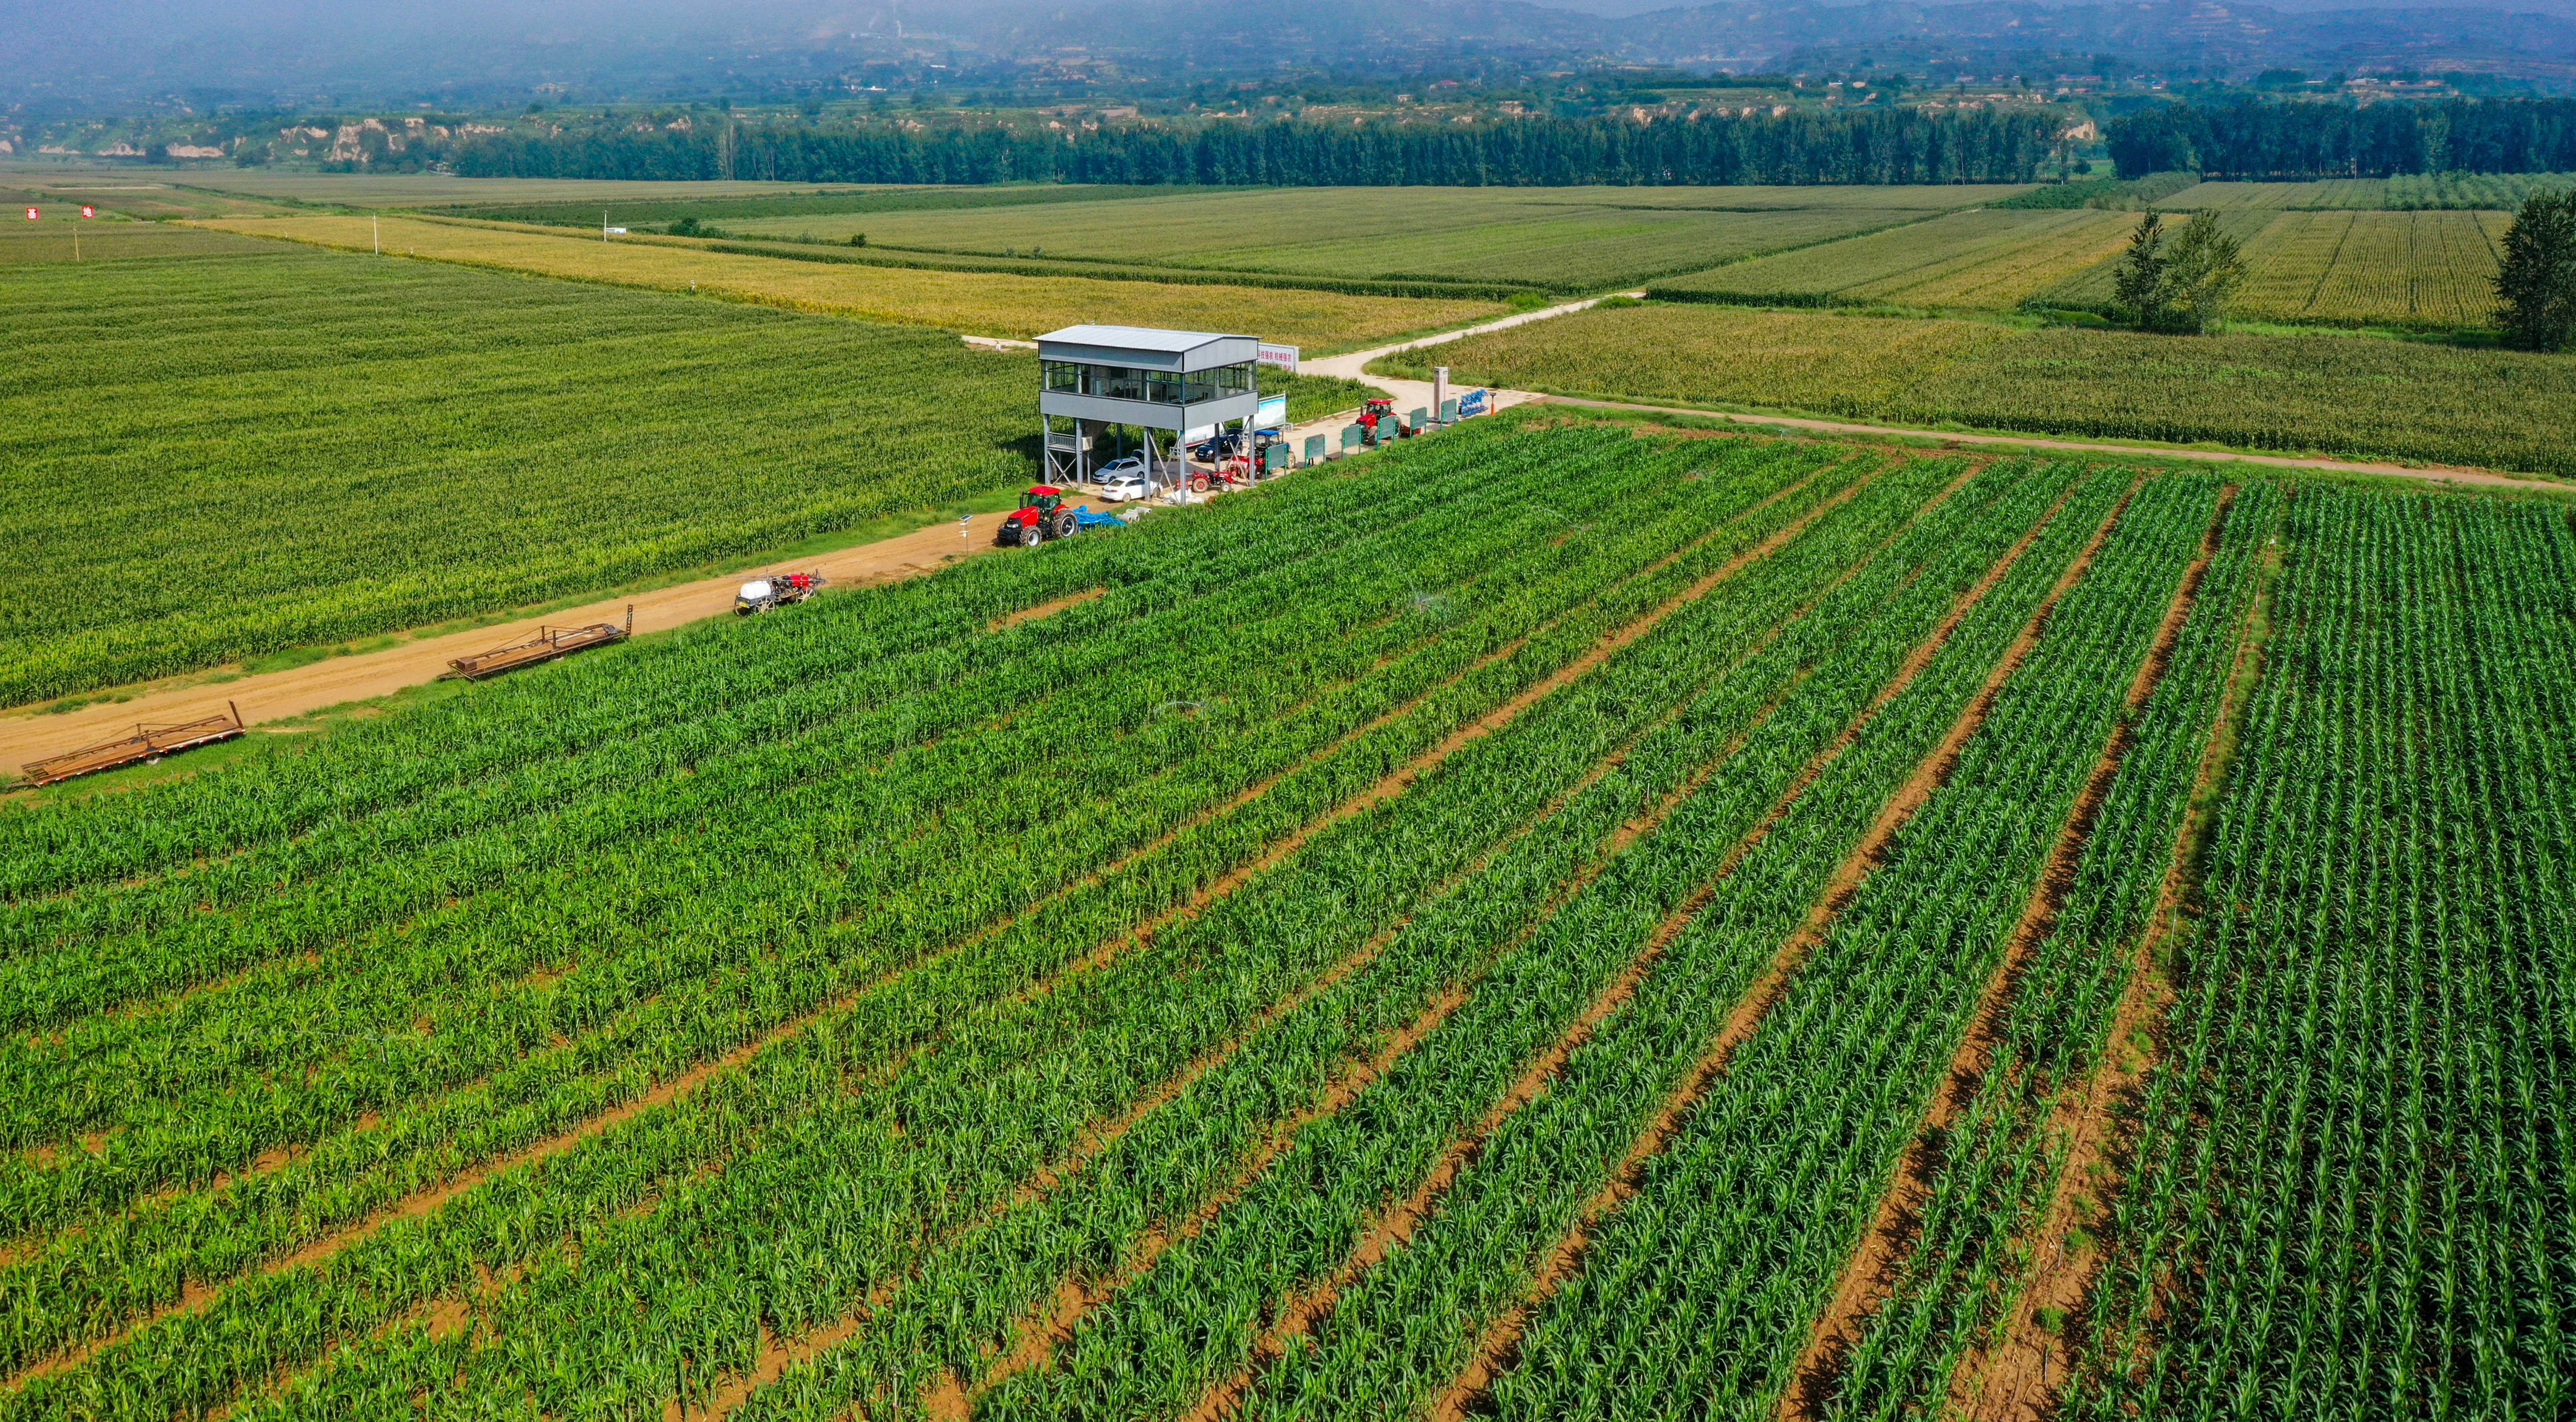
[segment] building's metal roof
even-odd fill
[[[1214,342],[1229,340],[1249,340],[1255,338],[1226,334],[1114,325],[1081,324],[1044,334],[1036,339],[1042,344],[1061,343],[1096,347],[1172,353],[1184,353]]]

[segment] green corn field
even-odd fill
[[[1509,413],[1199,507],[750,619],[704,622],[120,790],[0,805],[0,1418],[836,1418],[2509,1417],[2565,1416],[2572,1379],[2569,792],[2576,787],[2576,535],[2559,498],[2386,491],[2322,479],[1637,428],[1546,411]]]

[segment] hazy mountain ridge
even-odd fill
[[[27,7],[0,101],[67,104],[200,89],[291,104],[421,98],[490,103],[554,87],[566,91],[698,96],[765,83],[813,83],[887,60],[947,66],[964,81],[997,63],[1116,63],[1208,75],[1268,73],[1284,65],[1408,71],[1494,60],[1543,65],[1608,61],[1746,70],[1796,60],[1816,67],[2038,73],[2105,52],[2132,70],[2448,68],[2576,80],[2576,0],[2507,0],[2511,8],[2307,8],[2328,0],[2288,0],[2283,6],[2180,0],[2054,5],[2029,0],[1879,1],[1846,5],[1755,0],[1629,13],[1642,0],[1434,0],[1398,7],[1357,0],[1258,8],[1211,8],[1201,0],[1127,0],[1110,4],[828,5],[772,0],[715,11],[658,0],[629,5],[587,0],[535,9],[480,0],[415,11],[247,8],[140,12],[41,0]]]

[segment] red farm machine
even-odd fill
[[[1391,397],[1369,397],[1357,422],[1365,432],[1364,437],[1366,444],[1373,446],[1394,438],[1409,437],[1416,432],[1403,424],[1394,411],[1394,403]]]
[[[996,532],[995,545],[1035,547],[1043,542],[1068,537],[1082,530],[1105,526],[1124,527],[1124,520],[1115,515],[1090,513],[1088,506],[1066,507],[1063,488],[1044,484],[1027,487],[1017,508],[1003,519]]]

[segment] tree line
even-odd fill
[[[801,125],[487,135],[458,144],[449,161],[464,176],[644,179],[763,179],[800,182],[975,184],[1030,180],[1084,183],[1316,186],[1440,185],[1889,184],[2033,181],[2056,142],[2061,117],[2039,112],[1928,113],[1904,108],[1635,120],[1624,118],[1521,118],[1465,126],[1214,121],[1190,128],[1127,124],[1071,133],[1002,129],[917,131],[888,127],[836,131]]]
[[[2213,105],[2176,102],[2114,119],[2105,128],[2106,144],[2119,176],[2128,179],[2168,171],[2191,171],[2213,179],[2299,179],[2388,176],[2437,172],[2550,172],[2576,170],[2576,99],[2453,100],[2373,103],[2247,100]]]

